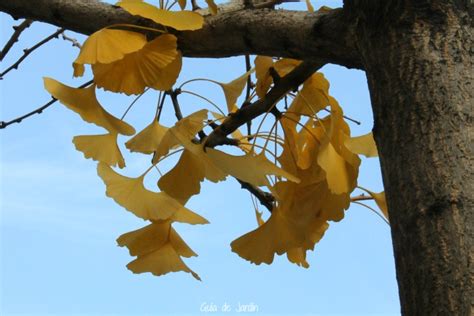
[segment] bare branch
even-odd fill
[[[62,33],[62,38],[63,40],[71,42],[73,47],[77,47],[77,48],[81,49],[82,45],[76,40],[78,39],[76,39],[68,36],[64,33]]]
[[[236,178],[236,179],[241,185],[242,189],[246,189],[247,190],[258,199],[261,204],[266,207],[269,212],[272,212],[275,200],[275,199],[271,193],[267,192],[264,191],[257,187],[252,185],[252,184],[245,182]]]
[[[0,121],[0,129],[3,129],[14,123],[20,123],[25,119],[36,114],[40,114],[46,109],[56,102],[57,100],[56,98],[52,98],[52,99],[42,106],[26,114],[9,121],[5,122],[6,121]],[[93,83],[93,80],[91,80],[78,87],[79,88],[84,88],[88,86]]]
[[[7,55],[10,50],[18,40],[22,32],[30,26],[33,22],[32,20],[28,19],[27,19],[17,26],[13,26],[14,32],[10,38],[7,42],[4,47],[0,53],[0,61],[2,61],[6,55]]]
[[[42,40],[30,48],[24,50],[23,52],[24,52],[22,56],[13,64],[1,73],[0,74],[0,80],[9,72],[12,70],[17,69],[24,59],[34,51],[51,40],[58,37],[60,34],[64,32],[64,29],[58,29],[57,31]]]
[[[250,10],[238,9],[238,11],[220,13],[214,16],[206,16],[204,28],[194,31],[176,32],[180,49],[186,57],[225,57],[250,54],[296,58],[301,60],[322,59],[329,63],[339,64],[351,68],[363,68],[361,58],[355,42],[355,23],[343,9],[336,9],[323,12],[310,12],[264,9],[254,9]],[[116,24],[136,24],[149,27],[162,28],[150,20],[131,15],[122,9],[96,0],[16,0],[14,1],[0,1],[0,10],[17,18],[28,18],[53,24],[83,34],[90,34],[104,27]]]
[[[245,123],[271,110],[276,103],[289,91],[295,89],[314,73],[325,64],[321,61],[304,61],[291,72],[280,79],[266,95],[264,98],[258,100],[250,105],[240,109],[234,113],[231,113],[225,121],[208,136],[206,143],[206,147],[213,147],[227,143],[227,136]]]

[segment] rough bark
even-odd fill
[[[437,1],[393,1],[391,5],[384,8],[375,16],[368,14],[358,14],[358,41],[368,79],[375,121],[374,133],[379,150],[384,182],[388,203],[402,311],[403,315],[472,315],[474,294],[473,282],[474,270],[474,216],[473,131],[472,127],[473,109],[473,35],[472,18],[467,7],[463,8],[454,3]]]
[[[187,57],[225,57],[248,54],[288,57],[299,59],[310,59],[315,58],[350,68],[361,68],[361,64],[356,53],[352,25],[348,24],[343,10],[334,10],[329,12],[315,13],[296,11],[261,9],[253,9],[223,13],[213,16],[207,16],[204,27],[196,31],[176,32],[180,49]],[[18,18],[27,18],[52,24],[80,33],[88,35],[104,27],[116,24],[134,24],[152,27],[160,27],[151,21],[133,16],[118,7],[92,0],[1,0],[0,10]]]

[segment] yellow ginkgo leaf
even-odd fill
[[[277,208],[272,213],[269,219],[263,225],[231,242],[232,251],[236,252],[238,255],[247,260],[258,265],[262,263],[271,264],[275,254],[281,255],[291,249],[299,247],[304,240],[304,234],[297,225],[285,218]]]
[[[122,92],[128,95],[143,93],[146,87],[150,87],[161,90],[166,90],[170,89],[178,77],[181,67],[181,56],[176,49],[177,39],[174,35],[168,34],[164,34],[149,42],[141,49],[135,52],[128,54],[123,58],[117,61],[107,64],[97,63],[91,66],[94,74],[94,80],[99,87],[115,92]]]
[[[350,193],[355,185],[353,179],[351,179],[347,170],[347,166],[346,162],[342,156],[335,150],[333,146],[330,142],[326,142],[321,148],[318,155],[317,161],[319,165],[326,173],[326,177],[328,185],[331,191],[336,194]]]
[[[301,62],[301,61],[293,59],[287,58],[282,58],[274,63],[273,67],[274,67],[280,77],[284,77],[285,76],[296,68]]]
[[[73,77],[82,77],[84,75],[85,69],[84,65],[83,64],[79,64],[74,62],[73,65],[73,69],[74,69],[73,73]]]
[[[77,150],[83,152],[85,158],[92,158],[93,160],[105,163],[110,166],[117,166],[120,168],[125,168],[125,163],[123,157],[117,145],[117,134],[105,134],[103,135],[86,135],[76,136],[73,138],[73,142]]]
[[[171,221],[163,221],[161,222],[154,222],[147,226],[137,230],[121,235],[117,240],[118,246],[125,246],[129,249],[131,256],[137,256],[138,258],[130,263],[127,267],[135,273],[151,272],[155,275],[162,275],[171,272],[184,271],[190,273],[199,280],[199,277],[187,267],[179,256],[188,257],[197,256],[181,238],[171,226]]]
[[[167,154],[171,148],[179,144],[187,143],[191,141],[199,131],[203,129],[204,125],[204,122],[207,118],[207,110],[203,109],[195,112],[180,120],[172,127],[168,129],[168,130],[163,137],[156,151],[153,161],[153,163],[157,163],[158,159]]]
[[[152,20],[161,25],[168,26],[180,31],[187,30],[196,30],[202,28],[205,19],[198,13],[189,11],[171,11],[160,9],[152,5],[139,0],[122,0],[116,4],[135,16],[138,15]]]
[[[252,69],[241,76],[228,83],[219,83],[223,90],[225,95],[227,106],[229,113],[235,112],[237,109],[236,103],[238,98],[242,93],[245,87],[247,80],[250,75],[254,70]]]
[[[127,54],[140,50],[147,43],[146,36],[140,33],[122,30],[110,29],[102,29],[89,36],[82,46],[80,53],[74,63],[78,65],[102,63],[110,63],[122,59]]]
[[[179,201],[184,205],[190,197],[200,192],[200,183],[204,180],[205,174],[205,170],[200,159],[189,151],[184,149],[184,151],[174,168],[160,178],[158,182],[158,185],[160,189]]]
[[[121,235],[117,240],[118,246],[126,246],[129,250],[131,256],[140,256],[151,252],[157,250],[169,242],[180,256],[189,257],[198,256],[181,238],[178,234],[171,226],[171,221],[167,220],[168,221],[162,221],[154,222],[140,229]]]
[[[170,243],[167,243],[159,249],[139,257],[127,265],[128,269],[135,273],[141,273],[150,272],[154,275],[159,276],[172,272],[184,271],[192,274],[197,280],[201,280],[200,277],[185,264],[179,255]]]
[[[378,157],[377,147],[374,140],[372,132],[361,136],[346,139],[345,144],[348,149],[352,152],[356,154],[363,155],[367,157]]]
[[[288,250],[287,255],[288,260],[293,263],[297,265],[305,268],[309,268],[309,264],[306,260],[306,251],[301,248],[295,248]]]
[[[163,126],[154,118],[153,122],[140,132],[131,139],[125,143],[126,147],[132,152],[138,152],[142,153],[149,154],[153,153],[157,148],[166,132],[167,132],[168,128]]]
[[[379,193],[371,192],[372,191],[367,191],[374,199],[377,205],[380,209],[383,214],[387,220],[389,220],[388,209],[385,194],[385,192],[383,191]]]
[[[125,246],[129,249],[130,255],[134,256],[138,256],[146,254],[156,250],[165,245],[169,240],[169,236],[172,229],[170,221],[163,221],[161,222],[155,222],[140,229],[123,234],[117,240],[118,245],[122,247]]]
[[[300,115],[305,115],[312,116],[318,113],[322,109],[326,107],[329,103],[329,84],[322,73],[315,73],[303,84],[303,88],[299,91],[296,97],[293,101],[288,111]]]
[[[299,182],[299,179],[293,175],[278,167],[267,159],[263,153],[255,156],[251,154],[247,154],[242,156],[234,156],[208,147],[207,154],[213,163],[227,174],[231,175],[240,180],[251,184],[255,186],[264,186],[271,187],[267,176],[272,175],[280,176],[294,182]]]
[[[111,133],[117,133],[125,135],[132,135],[135,133],[135,129],[127,123],[116,118],[103,109],[97,100],[95,90],[95,85],[85,88],[73,88],[65,85],[51,78],[44,78],[44,85],[46,90],[55,98],[67,107],[81,116],[81,118],[87,122],[95,124],[104,128]]]
[[[205,0],[209,8],[209,12],[210,11],[212,15],[216,15],[218,12],[218,8],[214,1],[212,0]]]
[[[254,61],[257,81],[256,86],[256,93],[259,98],[263,98],[267,92],[273,82],[273,78],[269,75],[269,70],[273,65],[273,58],[266,56],[257,56]]]
[[[188,258],[197,256],[197,255],[184,241],[174,229],[171,229],[169,238],[170,244],[171,244],[178,255]]]
[[[111,167],[103,163],[98,163],[98,174],[102,179],[106,185],[106,195],[114,199],[119,204],[140,218],[151,220],[160,220],[173,219],[174,221],[185,222],[191,224],[204,224],[208,222],[205,219],[186,208],[180,203],[164,192],[153,192],[146,189],[143,184],[145,174],[136,178],[131,178],[120,175],[113,171]]]

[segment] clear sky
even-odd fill
[[[61,315],[230,315],[236,312],[204,313],[200,308],[214,304],[219,311],[225,303],[234,309],[240,304],[256,304],[259,315],[399,315],[400,311],[389,227],[378,217],[366,209],[355,205],[350,208],[341,222],[332,224],[322,240],[308,256],[310,268],[304,269],[289,263],[285,257],[276,257],[273,264],[256,266],[242,259],[230,250],[230,241],[257,227],[250,195],[231,179],[219,184],[205,183],[199,196],[192,197],[188,207],[206,217],[212,224],[203,226],[175,225],[178,231],[199,256],[185,261],[204,280],[200,283],[185,273],[172,273],[158,278],[149,274],[134,275],[124,266],[133,259],[125,248],[116,247],[115,239],[121,234],[142,227],[144,223],[106,197],[104,185],[96,173],[96,163],[76,151],[71,141],[74,135],[102,133],[98,127],[85,123],[75,114],[58,103],[41,114],[0,131],[0,213],[0,285],[0,314]],[[0,83],[0,120],[7,121],[38,107],[50,99],[43,87],[42,76],[49,76],[70,85],[79,85],[88,79],[72,79],[71,63],[79,51],[60,38],[40,49],[24,62],[18,71],[11,72]],[[365,134],[371,130],[373,123],[366,80],[363,72],[327,65],[322,71],[331,83],[330,91],[343,107],[345,114],[363,122],[360,126],[351,123],[353,135]],[[178,82],[195,77],[205,77],[227,82],[244,73],[244,58],[239,57],[217,60],[201,59],[197,60],[185,59],[183,70]],[[56,30],[51,26],[35,23],[21,36],[21,41],[0,66],[2,71],[21,55],[21,50],[32,45]],[[157,92],[151,90],[135,105],[127,116],[127,120],[139,130],[149,123],[156,105]],[[375,191],[382,191],[382,185],[378,159],[363,159],[359,184]],[[119,117],[130,103],[130,98],[101,93],[100,99],[110,112]],[[149,166],[149,158],[139,154],[126,154],[127,170],[121,173],[137,175]],[[189,90],[198,91],[221,104],[225,104],[222,92],[209,84],[189,84]],[[19,23],[1,14],[1,48],[11,34],[11,26]],[[183,113],[188,114],[205,106],[198,98],[182,97]],[[164,114],[164,124],[172,124],[174,117],[170,108]],[[313,5],[339,6],[341,1],[316,1]],[[291,5],[296,9],[305,9],[304,3]],[[84,37],[70,32],[67,34],[83,41]],[[147,185],[153,189],[152,178]]]

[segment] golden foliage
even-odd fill
[[[113,25],[94,33],[87,39],[73,64],[75,77],[83,75],[85,63],[91,65],[95,83],[87,88],[72,88],[50,78],[44,78],[45,89],[55,98],[86,121],[104,128],[108,134],[74,136],[73,145],[87,157],[99,162],[96,170],[106,186],[106,195],[134,215],[147,221],[147,226],[120,236],[117,241],[120,246],[125,246],[136,259],[126,266],[135,273],[149,272],[158,276],[183,270],[199,280],[199,276],[186,265],[182,258],[197,256],[172,227],[173,223],[206,224],[207,220],[184,206],[192,196],[199,194],[203,180],[218,182],[231,176],[253,188],[254,192],[271,195],[272,201],[268,207],[271,214],[267,221],[256,207],[255,211],[258,227],[233,241],[230,248],[240,256],[254,264],[272,263],[275,256],[285,254],[290,262],[308,269],[307,251],[312,250],[324,235],[331,221],[340,221],[351,202],[351,193],[356,189],[360,163],[359,155],[370,157],[378,156],[372,133],[351,138],[349,126],[344,119],[342,108],[329,92],[329,84],[322,73],[313,73],[300,88],[285,94],[293,99],[288,108],[276,121],[270,132],[261,132],[260,127],[255,134],[244,135],[239,129],[225,133],[228,143],[243,151],[242,155],[230,154],[219,149],[205,147],[209,131],[219,127],[220,122],[229,118],[215,113],[213,122],[208,119],[208,109],[201,109],[183,118],[176,98],[182,88],[172,90],[181,70],[182,60],[175,35],[168,33],[167,26],[179,30],[195,30],[203,27],[204,19],[198,13],[186,11],[168,11],[139,0],[122,0],[117,4],[130,13],[150,19],[164,27],[158,30],[146,29],[161,35],[148,40],[142,33],[115,29]],[[148,88],[165,91],[151,123],[124,144],[130,151],[153,155],[151,166],[138,177],[128,177],[117,173],[112,167],[125,168],[125,162],[117,143],[118,134],[132,136],[136,129],[108,113],[97,100],[96,87],[127,94],[142,94]],[[248,101],[255,97],[262,99],[273,85],[300,65],[301,61],[285,58],[276,60],[268,56],[257,56],[254,61],[255,67],[228,83],[219,83],[225,95],[227,110],[231,118],[240,114],[237,101],[255,72],[256,83],[247,88],[253,89]],[[180,157],[174,165],[157,180],[158,193],[145,187],[145,177],[164,160],[180,151]],[[172,101],[178,121],[172,127],[164,127],[159,121],[165,98],[170,95],[175,97]],[[373,199],[388,220],[385,192],[377,193],[364,189]],[[209,9],[214,14],[218,13],[214,1],[208,0]],[[179,0],[180,9],[185,9],[186,0]],[[329,115],[321,117],[321,110],[330,111]],[[314,11],[310,2],[306,1],[309,11]],[[270,150],[269,142],[276,146]]]

